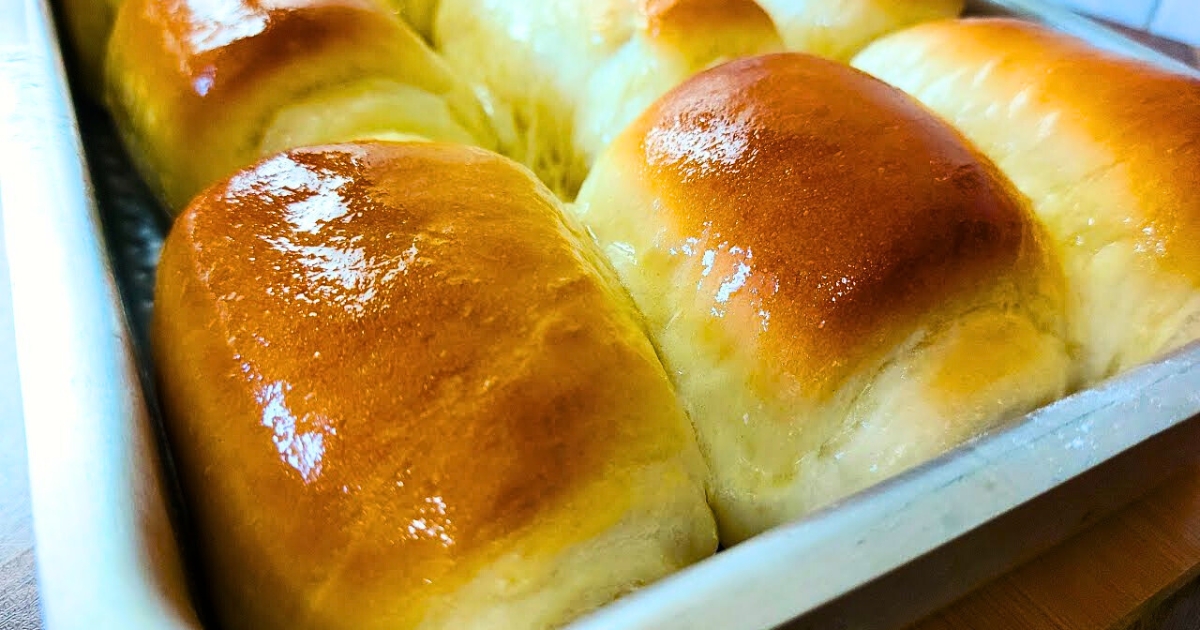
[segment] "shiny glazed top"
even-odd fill
[[[181,83],[176,89],[200,97],[215,96],[241,82],[253,80],[253,73],[276,66],[302,48],[319,48],[328,41],[339,38],[355,38],[365,34],[390,35],[396,30],[374,0],[242,0],[215,2],[200,0],[127,0],[130,26],[126,31],[142,33],[142,37],[122,37],[117,44],[155,55],[164,70]]]
[[[240,592],[220,599],[234,611],[274,606],[281,618],[307,619],[341,606],[372,620],[419,617],[423,594],[442,591],[538,517],[570,500],[573,491],[624,468],[670,456],[689,444],[684,417],[627,300],[608,284],[547,190],[512,162],[481,150],[452,145],[380,143],[295,150],[266,160],[203,193],[178,220],[165,247],[160,269],[154,336],[171,441],[214,580]],[[603,510],[586,509],[573,530],[541,535],[543,549],[568,544],[622,512],[618,493]]]
[[[442,63],[391,11],[371,0],[127,0],[115,23],[107,58],[106,94],[134,158],[173,212],[180,210],[205,187],[257,159],[266,130],[279,111],[324,91],[370,82],[410,86],[447,100],[452,116],[469,125],[474,119],[476,106],[467,86],[458,84]]]
[[[844,65],[801,54],[778,54],[736,61],[697,75],[654,104],[618,141],[616,162],[638,169],[637,179],[657,201],[655,210],[668,227],[655,246],[696,259],[703,308],[742,327],[771,364],[818,389],[847,370],[858,349],[885,347],[931,308],[977,292],[980,280],[1019,276],[1024,266],[1041,264],[1044,259],[1032,221],[1011,185],[957,133],[902,92]]]
[[[1083,41],[1028,22],[992,18],[923,24],[897,36],[908,38],[932,38],[936,49],[952,48],[961,59],[985,59],[996,68],[988,73],[988,80],[1035,101],[1062,119],[1060,128],[1082,127],[1088,143],[1094,143],[1103,159],[1112,160],[1106,168],[1126,173],[1129,189],[1138,202],[1121,208],[1128,214],[1101,219],[1107,224],[1124,226],[1142,251],[1200,284],[1200,79],[1170,72],[1156,66],[1103,51]]]

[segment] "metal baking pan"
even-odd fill
[[[186,519],[179,518],[177,493],[159,430],[144,341],[155,261],[168,221],[133,172],[105,114],[93,105],[71,97],[47,0],[0,0],[0,213],[7,237],[42,606],[46,628],[201,629],[204,609],[189,582]],[[1200,343],[1047,407],[810,517],[759,536],[609,605],[573,625],[574,630],[827,628],[894,627],[914,620],[1092,522],[1200,456]],[[1084,38],[1097,45],[1187,73],[1192,69],[1068,12],[1031,0],[971,2],[970,12],[1021,16]]]

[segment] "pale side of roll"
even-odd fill
[[[957,17],[964,8],[965,0],[758,0],[775,21],[788,50],[810,53],[846,62],[857,52],[878,37],[922,22]]]
[[[530,166],[553,190],[571,198],[598,152],[653,100],[694,72],[724,60],[783,48],[770,17],[753,0],[598,0],[587,2],[562,2],[558,0],[440,0],[435,27],[435,40],[438,50],[459,72],[484,85],[499,116],[512,121],[504,152]]]
[[[371,138],[420,138],[494,147],[496,139],[486,114],[470,86],[454,74],[396,14],[395,10],[372,0],[124,0],[108,48],[106,87],[113,114],[140,170],[173,211],[180,211],[202,188],[273,151],[319,143]]]
[[[153,340],[168,436],[193,525],[205,585],[217,619],[229,630],[528,629],[553,627],[715,552],[717,531],[705,500],[704,467],[691,428],[629,298],[586,236],[566,217],[554,196],[517,163],[480,149],[432,143],[365,143],[306,148],[272,156],[209,188],[178,218],[166,242],[158,274]]]
[[[699,74],[661,98],[621,135],[601,158],[580,191],[575,209],[603,247],[643,313],[697,431],[712,474],[712,497],[723,542],[737,542],[865,488],[1064,394],[1072,365],[1065,341],[1063,276],[1025,202],[993,165],[957,133],[903,93],[845,65],[807,55],[781,54],[736,61]]]
[[[1080,349],[1084,384],[1109,376],[1200,338],[1200,81],[1102,52],[1082,42],[1035,25],[1010,20],[988,19],[937,22],[897,33],[872,45],[854,60],[855,65],[907,91],[955,125],[989,155],[1032,202],[1067,269],[1072,298],[1073,339]]]

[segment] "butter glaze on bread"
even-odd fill
[[[564,218],[554,197],[524,169],[492,153],[454,145],[385,143],[307,148],[271,157],[206,190],[178,220],[167,240],[159,272],[153,335],[168,429],[218,619],[228,628],[549,628],[714,552],[717,537],[703,491],[703,466],[690,428],[632,305],[605,270],[598,254]]]
[[[106,87],[115,118],[144,176],[159,192],[173,211],[181,210],[193,196],[209,184],[277,150],[317,143],[381,137],[416,137],[494,147],[495,139],[483,110],[468,85],[457,78],[391,10],[373,0],[126,0],[117,18],[108,52]]]
[[[874,44],[855,59],[854,64],[911,93],[955,125],[993,159],[1032,202],[1064,261],[1072,291],[1073,341],[1080,347],[1084,383],[1119,372],[1200,337],[1200,80],[1106,53],[1078,40],[1029,24],[1010,20],[988,19],[938,22],[903,31]]]
[[[587,2],[563,2],[559,0],[440,0],[434,34],[438,50],[456,70],[485,86],[501,124],[502,152],[530,166],[554,191],[571,198],[598,153],[653,100],[698,70],[728,59],[783,49],[770,17],[752,0],[595,0]]]
[[[643,312],[697,430],[712,472],[713,498],[723,541],[734,543],[894,474],[1011,417],[1064,394],[1070,363],[1062,340],[1062,277],[1023,201],[990,162],[908,96],[851,68],[806,55],[783,54],[736,61],[695,76],[659,100],[623,133],[599,161],[580,192],[577,209],[608,254]]]

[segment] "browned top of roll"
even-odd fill
[[[840,372],[856,347],[875,346],[935,306],[993,279],[995,274],[1011,276],[1022,256],[1037,248],[1028,213],[1007,181],[957,133],[903,93],[847,66],[801,54],[780,54],[731,62],[693,78],[653,105],[623,137],[626,164],[641,171],[640,180],[663,200],[664,221],[672,225],[680,243],[717,251],[705,264],[731,267],[703,272],[715,313],[739,310],[745,323],[762,326],[761,348],[792,374],[812,374],[816,384]]]
[[[626,300],[620,300],[565,223],[550,193],[515,163],[481,150],[453,145],[370,144],[297,150],[268,159],[201,194],[177,222],[164,249],[158,285],[155,338],[175,452],[208,534],[230,527],[260,540],[242,552],[265,557],[265,574],[285,573],[308,587],[290,589],[292,594],[313,593],[320,583],[337,585],[330,596],[359,598],[376,606],[419,605],[423,589],[441,589],[440,577],[469,575],[469,564],[589,481],[613,478],[624,467],[682,450],[688,439],[670,387]],[[545,549],[583,538],[598,521],[620,514],[621,494],[611,506],[577,521],[578,530],[542,536]],[[383,587],[389,594],[356,591],[355,584]]]
[[[123,57],[143,60],[144,71],[154,71],[156,76],[146,79],[158,88],[207,100],[233,98],[239,88],[253,83],[256,75],[274,71],[279,65],[292,62],[298,50],[318,51],[328,46],[356,41],[397,37],[398,26],[373,0],[231,0],[219,2],[199,2],[195,0],[127,0],[122,17],[122,35],[117,44]]]
[[[753,28],[774,32],[774,24],[769,15],[754,0],[640,0],[640,10],[646,21],[647,32],[656,39],[685,42],[688,50],[697,49],[704,50],[705,46],[697,46],[693,38],[697,32],[712,32],[715,27],[728,29]]]
[[[1154,65],[1103,51],[1078,39],[1020,20],[991,18],[930,23],[913,29],[911,34],[941,39],[943,48],[964,59],[984,58],[1000,65],[1003,71],[994,73],[999,80],[1009,82],[1014,94],[1024,90],[1049,107],[1059,108],[1072,125],[1080,125],[1088,138],[1111,148],[1111,168],[1126,169],[1137,195],[1144,200],[1140,207],[1130,207],[1126,224],[1136,227],[1144,251],[1158,253],[1164,260],[1193,278],[1200,278],[1200,79],[1163,70]]]
[[[175,212],[182,209],[198,191],[258,157],[260,144],[275,115],[281,110],[320,91],[367,81],[396,81],[435,94],[448,93],[454,84],[437,60],[393,14],[372,0],[127,0],[117,18],[108,50],[106,73],[107,96],[135,160]]]

